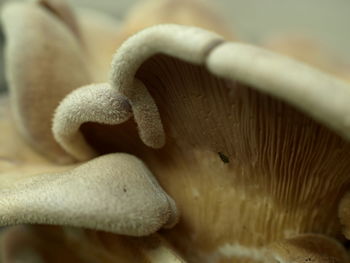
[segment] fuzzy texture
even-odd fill
[[[52,128],[54,136],[58,143],[72,156],[81,161],[90,159],[96,156],[97,154],[86,142],[79,129],[84,122],[94,122],[113,125],[122,123],[129,119],[132,115],[131,108],[125,96],[121,95],[111,88],[109,84],[103,83],[101,84],[93,84],[77,89],[67,96],[60,104],[56,110],[53,120],[53,126]]]
[[[137,136],[130,122],[114,127],[111,132],[97,132],[93,125],[82,129],[89,143],[100,152],[116,149],[136,154],[148,163],[158,179],[175,198],[182,211],[183,219],[167,236],[192,262],[211,259],[248,259],[265,260],[262,245],[308,231],[315,231],[334,236],[339,236],[339,223],[334,214],[337,208],[330,204],[324,204],[325,213],[316,208],[319,189],[310,190],[315,183],[322,189],[329,202],[337,203],[350,182],[345,175],[349,169],[344,159],[350,149],[341,139],[293,109],[257,91],[261,91],[287,101],[311,113],[322,107],[324,102],[315,90],[315,84],[321,76],[334,84],[346,97],[348,85],[338,80],[295,61],[249,45],[226,43],[211,38],[200,29],[192,40],[184,43],[181,33],[194,32],[196,28],[189,28],[187,32],[183,26],[165,25],[147,29],[128,40],[117,52],[112,63],[111,85],[128,99],[135,117],[138,100],[133,97],[137,94],[143,101],[150,95],[153,99],[147,103],[154,113],[149,119],[145,114],[135,119],[140,133],[140,122],[150,124],[156,120],[162,120],[168,143],[157,153],[138,143]],[[321,137],[325,144],[335,150],[326,156],[320,146],[307,138],[311,135]],[[299,94],[301,89],[315,105],[311,110],[303,107],[304,103]],[[196,39],[208,39],[196,53],[190,52]],[[226,229],[230,222],[245,225],[245,231],[238,228]],[[137,89],[137,83],[148,88],[147,97]],[[330,170],[332,159],[338,159],[337,171]],[[305,74],[296,81],[299,86],[292,85],[294,75]],[[248,251],[257,250],[256,256],[242,253],[243,248]],[[218,152],[225,156],[226,166],[216,156]],[[215,224],[213,233],[207,234],[207,226]],[[210,186],[211,194],[198,198]],[[317,156],[310,156],[306,149],[313,149]],[[278,118],[282,113],[289,124]],[[330,89],[324,84],[321,88],[329,93]],[[216,211],[214,219],[210,213],[215,206]],[[312,210],[312,216],[304,214],[305,210]],[[295,198],[295,191],[299,191],[300,200]],[[216,202],[218,198],[223,202],[218,208]],[[341,111],[334,114],[340,120]],[[270,230],[272,220],[275,231]],[[259,218],[252,219],[254,212]],[[288,218],[283,215],[290,210]],[[254,231],[265,234],[254,235]],[[272,218],[272,212],[279,215]],[[295,155],[295,151],[304,153]],[[206,217],[201,216],[207,210]],[[222,187],[212,187],[217,184]],[[249,236],[246,231],[252,232]]]
[[[111,76],[111,88],[125,95],[117,104],[117,114],[125,111],[125,119],[117,125],[95,123],[109,113],[101,110],[101,105],[93,103],[100,85],[91,88],[92,103],[80,102],[77,97],[60,109],[65,113],[59,122],[58,135],[63,136],[67,135],[66,142],[72,144],[73,151],[85,144],[88,159],[94,154],[121,151],[134,154],[145,162],[160,183],[176,202],[182,216],[180,222],[172,229],[162,231],[162,235],[190,262],[271,262],[267,256],[270,251],[279,256],[280,251],[291,251],[302,260],[309,260],[308,256],[321,260],[332,255],[343,261],[342,230],[337,215],[337,205],[350,185],[348,160],[350,145],[336,134],[308,117],[309,111],[301,107],[303,95],[298,102],[295,95],[291,100],[279,101],[284,92],[296,95],[289,84],[291,78],[305,68],[302,64],[290,61],[291,69],[280,63],[286,59],[246,45],[225,43],[218,37],[199,29],[173,25],[165,25],[148,29],[127,40],[115,55]],[[33,208],[33,203],[38,200],[37,208],[45,207],[42,218],[48,219],[50,214],[61,213],[57,222],[65,223],[67,216],[58,204],[53,210],[50,198],[27,200],[33,190],[36,180],[51,181],[45,185],[56,202],[66,204],[74,190],[82,200],[70,202],[85,215],[71,220],[89,228],[97,222],[101,227],[112,211],[105,199],[111,200],[117,204],[115,193],[124,195],[116,178],[109,173],[111,166],[122,173],[125,167],[114,160],[109,164],[98,161],[112,156],[105,155],[72,172],[28,178],[14,188],[9,184],[10,189],[22,189],[24,210]],[[144,202],[153,198],[157,191],[138,199],[141,193],[137,191],[124,204],[139,205],[136,210],[122,212],[123,219],[143,210]],[[172,226],[176,221],[177,213],[166,213],[175,210],[173,201],[164,206],[167,196],[162,192],[161,210],[168,216],[163,226]],[[314,101],[313,110],[325,105],[305,78],[301,78],[298,88],[305,85],[306,94]],[[145,243],[151,245],[150,258],[163,260],[163,248],[152,252],[152,239],[147,239]],[[167,143],[159,150],[148,146],[156,145],[160,138],[155,131],[167,136]],[[316,78],[324,74],[308,69],[304,73],[317,84]],[[106,91],[102,100],[108,107],[112,104],[108,99],[120,94]],[[65,187],[72,186],[73,191],[59,191],[65,188],[60,184],[52,185],[63,178]],[[126,167],[126,174],[115,173],[123,178],[133,172],[135,167]],[[302,234],[311,232],[326,235],[309,238]],[[75,134],[80,134],[82,143],[75,148]],[[284,102],[290,103],[306,111],[305,115]],[[120,190],[111,194],[104,190],[114,186]],[[142,224],[138,218],[133,218],[126,222]],[[294,259],[283,255],[279,258],[288,262]],[[269,72],[274,65],[280,76]],[[119,107],[126,100],[131,108]],[[80,104],[78,114],[74,113],[76,103]],[[136,123],[129,119],[130,108]],[[107,184],[105,180],[109,174],[112,179]],[[152,210],[152,206],[145,214],[151,216]],[[316,244],[323,250],[311,249]],[[16,198],[1,198],[6,202]],[[115,236],[112,242],[117,243],[119,239]],[[321,92],[330,92],[322,86]],[[16,222],[15,216],[8,222]],[[275,250],[277,243],[282,249]],[[346,90],[337,86],[335,90]],[[97,199],[90,192],[96,192]],[[338,239],[333,241],[328,235]],[[135,188],[135,181],[130,183]],[[341,87],[338,80],[333,79]]]
[[[222,41],[222,37],[212,32],[193,27],[168,24],[170,25],[160,25],[151,27],[138,33],[131,37],[125,42],[121,46],[117,51],[113,58],[111,67],[110,80],[112,86],[125,95],[132,90],[134,78],[137,70],[144,61],[156,54],[160,53],[180,58],[192,63],[199,64],[203,63],[209,51]]]
[[[132,90],[128,94],[128,98],[130,102],[132,108],[134,119],[137,124],[140,138],[147,146],[157,149],[163,147],[165,143],[165,136],[162,123],[160,117],[156,104],[152,97],[143,83],[136,79],[135,78]]]
[[[6,75],[10,90],[11,104],[17,127],[25,139],[37,150],[52,160],[63,163],[72,161],[54,139],[51,130],[51,121],[53,113],[59,102],[67,93],[80,86],[90,82],[90,75],[86,66],[87,62],[79,42],[72,30],[48,9],[35,3],[7,3],[2,12],[2,19],[7,40],[5,53],[6,63]]]
[[[165,141],[165,137],[162,125],[158,111],[152,98],[143,84],[135,79],[134,88],[128,99],[123,95],[117,92],[106,83],[98,84],[93,84],[76,90],[67,96],[59,105],[54,116],[52,129],[55,138],[65,150],[75,158],[81,161],[90,159],[98,154],[88,144],[80,131],[80,126],[87,122],[93,122],[103,124],[115,125],[120,124],[126,121],[133,115],[138,127],[140,137],[146,145],[156,149],[164,146]]]
[[[264,256],[270,243],[308,232],[320,233],[341,239],[341,228],[336,214],[338,202],[349,186],[348,174],[350,167],[348,163],[349,145],[335,133],[309,118],[307,108],[304,114],[279,99],[285,93],[287,103],[300,107],[304,102],[293,97],[288,99],[287,93],[297,94],[298,88],[305,87],[306,100],[314,100],[316,108],[323,108],[322,100],[315,91],[316,87],[307,85],[310,80],[315,86],[320,75],[332,82],[348,97],[346,90],[348,85],[337,79],[282,56],[249,45],[215,42],[197,62],[190,57],[186,60],[186,53],[181,53],[182,47],[174,46],[174,55],[164,54],[165,47],[159,47],[157,43],[150,43],[151,56],[141,54],[143,43],[147,43],[157,28],[172,30],[176,25],[147,29],[127,41],[117,52],[114,59],[122,63],[113,63],[112,79],[116,89],[128,98],[136,90],[132,82],[129,86],[129,79],[141,81],[147,88],[157,107],[168,142],[158,151],[145,146],[136,131],[136,125],[130,121],[115,127],[102,126],[90,123],[83,125],[82,130],[88,142],[99,152],[125,151],[137,155],[148,164],[158,180],[175,200],[182,214],[182,219],[176,227],[164,234],[190,262],[269,262]],[[302,83],[295,87],[288,82],[301,72],[308,77],[298,80]],[[231,52],[237,54],[236,49],[240,50],[237,60],[233,60]],[[167,34],[161,31],[157,33],[167,39]],[[232,47],[225,54],[221,48]],[[176,38],[174,33],[169,39]],[[113,79],[118,73],[120,78]],[[336,118],[341,118],[342,111]]]
[[[177,220],[175,203],[162,189],[144,164],[134,156],[119,153],[103,156],[86,163],[72,170],[59,174],[50,174],[40,175],[20,181],[11,187],[0,189],[1,199],[0,206],[1,216],[0,225],[27,223],[65,225],[84,227],[133,236],[141,236],[153,233],[163,226],[172,226]]]
[[[160,148],[164,146],[165,141],[165,137],[157,108],[152,98],[148,93],[141,82],[133,79],[137,69],[143,61],[155,54],[160,53],[168,54],[185,59],[198,64],[203,63],[208,52],[222,41],[216,34],[192,27],[187,27],[176,25],[163,25],[153,27],[138,34],[133,37],[118,50],[112,61],[111,84],[116,90],[116,94],[122,92],[128,99],[131,105],[141,138],[146,145],[155,148]],[[116,107],[115,120],[103,117],[103,106],[98,111],[100,100],[95,104],[91,104],[92,99],[80,99],[85,96],[82,92],[73,92],[73,95],[68,96],[58,108],[53,123],[53,132],[57,141],[73,156],[79,160],[85,160],[90,158],[96,154],[86,144],[84,139],[78,131],[81,124],[89,121],[108,124],[118,124],[128,119],[118,117],[124,115],[123,110],[119,112],[120,107]],[[87,93],[90,98],[101,98],[99,89],[91,87]],[[192,43],[182,43],[181,39],[190,39]],[[90,100],[90,106],[85,102]],[[97,91],[94,95],[92,89]],[[106,100],[109,98],[105,96]]]

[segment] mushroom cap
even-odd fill
[[[350,90],[348,84],[303,64],[258,48],[239,43],[228,43],[219,35],[202,29],[175,25],[164,25],[147,29],[128,39],[118,50],[113,59],[109,83],[83,87],[65,98],[56,111],[53,127],[56,139],[67,152],[77,159],[86,160],[97,154],[113,152],[126,152],[141,158],[155,175],[155,180],[136,158],[126,154],[105,155],[90,161],[70,172],[24,179],[22,183],[11,185],[3,191],[2,207],[6,212],[2,219],[4,223],[17,222],[71,224],[131,235],[140,235],[154,232],[162,226],[172,225],[177,217],[174,204],[161,188],[155,187],[156,179],[173,198],[182,214],[181,222],[172,229],[164,231],[163,235],[191,262],[203,262],[212,260],[249,262],[258,260],[255,254],[265,252],[267,244],[307,232],[319,233],[341,239],[342,230],[337,215],[337,205],[349,186],[348,174],[350,169],[348,159],[349,145],[346,141],[349,137],[349,112],[347,104]],[[139,186],[146,180],[148,188],[136,187],[130,202],[135,208],[121,206],[122,213],[118,214],[104,200],[112,200],[117,208],[120,204],[108,187],[118,188],[120,180],[114,181],[116,174],[124,179],[122,171],[134,171],[141,166],[143,172],[134,174],[140,181],[131,176],[126,181]],[[72,198],[63,199],[61,206],[52,207],[51,197],[55,203],[71,189],[85,196],[79,201],[74,194]],[[117,110],[110,115],[101,108],[99,103],[88,103],[96,94],[110,111],[115,105]],[[126,216],[141,212],[146,213],[148,221],[135,217],[128,221]],[[141,200],[160,201],[144,211]],[[103,210],[113,219],[120,218],[110,223],[98,212]],[[92,191],[100,200],[89,207]],[[44,129],[40,133],[51,135],[44,139],[53,142],[53,136]],[[61,28],[73,35],[71,28],[61,24]],[[83,63],[72,56],[74,67]],[[124,156],[133,164],[120,170],[126,163]],[[23,112],[17,115],[34,121]],[[25,100],[15,104],[20,110]],[[14,93],[22,94],[20,84]],[[111,173],[107,167],[115,167],[116,173]],[[102,174],[98,171],[101,167],[108,170]],[[15,73],[14,82],[22,75]],[[84,95],[78,104],[77,95]],[[51,151],[51,144],[42,150]],[[44,89],[41,95],[45,96],[48,91]],[[38,202],[27,197],[34,196]],[[72,44],[79,40],[73,37]],[[52,182],[63,182],[56,186]],[[122,226],[115,222],[126,222]],[[61,213],[57,219],[54,214]],[[22,195],[17,193],[20,188]]]
[[[82,132],[88,146],[100,153],[120,151],[133,154],[145,161],[167,193],[173,197],[181,213],[181,219],[178,225],[163,233],[190,262],[205,261],[213,257],[230,260],[254,260],[252,253],[241,255],[240,250],[255,251],[274,241],[309,232],[319,233],[341,239],[341,227],[337,215],[337,205],[349,186],[350,165],[348,161],[350,146],[347,141],[349,133],[346,121],[349,115],[347,104],[350,88],[347,83],[292,59],[247,44],[226,42],[219,36],[201,29],[176,25],[161,25],[144,30],[127,40],[117,51],[112,63],[110,86],[128,99],[134,114],[139,112],[132,106],[137,87],[135,83],[143,83],[155,103],[149,111],[140,111],[145,114],[115,126],[86,122],[76,132]],[[149,114],[159,115],[166,139],[165,145],[160,149],[146,146],[139,120]],[[241,247],[226,253],[226,247]],[[61,114],[57,110],[54,122]],[[67,96],[66,105],[70,103]]]
[[[2,197],[0,203],[1,216],[0,225],[28,223],[45,224],[66,225],[89,228],[133,236],[148,235],[155,232],[164,225],[170,227],[174,225],[177,220],[176,207],[172,199],[163,191],[144,164],[135,157],[127,154],[118,153],[102,156],[68,171],[57,174],[51,174],[39,175],[21,180],[6,188],[1,189],[0,193]]]

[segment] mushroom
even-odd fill
[[[8,44],[6,46],[6,77],[10,87],[13,112],[17,126],[21,133],[34,148],[52,160],[61,163],[68,163],[74,161],[70,159],[54,140],[51,131],[51,115],[61,99],[71,91],[79,87],[106,78],[105,73],[114,50],[126,37],[132,34],[137,30],[146,26],[155,24],[167,19],[163,17],[146,22],[144,17],[140,19],[135,19],[141,11],[134,11],[124,25],[122,31],[118,32],[119,28],[114,21],[92,12],[80,11],[80,16],[76,18],[73,11],[64,2],[55,0],[38,0],[33,2],[23,3],[12,3],[5,5],[2,15],[3,23]],[[184,24],[205,24],[205,27],[218,28],[224,28],[221,22],[212,15],[203,16],[198,14],[195,2],[177,12],[173,12],[174,7],[181,6],[172,1],[150,1],[143,9],[148,14],[162,10],[162,14],[172,9],[174,16],[170,21],[184,20]],[[180,16],[184,10],[189,10],[186,20]],[[100,21],[91,28],[91,21]],[[229,35],[230,33],[227,29],[224,34]],[[115,33],[116,37],[107,36]],[[209,21],[202,18],[210,17]],[[97,31],[100,36],[95,36]],[[43,113],[38,115],[39,110]]]
[[[43,5],[48,1],[40,1],[41,5],[35,2],[21,3],[13,3],[3,6],[2,17],[7,42],[5,55],[6,65],[6,76],[10,89],[12,110],[17,127],[23,136],[33,147],[53,160],[64,163],[73,161],[59,146],[55,141],[51,132],[51,123],[52,113],[62,98],[75,88],[90,82],[90,73],[81,46],[77,37],[74,19],[63,11],[59,11],[49,4]],[[42,114],[37,115],[38,111]]]
[[[177,251],[189,262],[293,262],[287,251],[294,251],[295,259],[302,260],[317,258],[318,262],[348,261],[342,242],[344,238],[341,223],[348,225],[346,194],[348,190],[350,164],[347,157],[349,152],[348,111],[349,85],[343,81],[286,57],[246,44],[227,42],[223,36],[199,28],[176,25],[162,25],[148,28],[127,39],[113,57],[109,83],[91,84],[88,80],[62,100],[56,109],[52,125],[53,131],[46,140],[59,144],[64,155],[85,162],[76,168],[62,167],[64,171],[25,177],[15,182],[9,181],[4,189],[1,203],[9,210],[0,217],[4,225],[17,222],[69,224],[75,226],[93,228],[129,235],[148,234],[176,221],[178,209],[181,214],[180,222],[171,229],[163,229],[153,242],[139,238],[123,238],[119,235],[91,232],[97,235],[108,235],[109,244],[114,244],[126,254],[124,259],[128,260],[134,244],[149,260],[164,262],[179,261]],[[117,176],[125,179],[136,192],[132,195],[134,210],[119,214],[112,209],[105,209],[102,214],[93,214],[99,206],[90,207],[86,200],[74,198],[74,202],[53,208],[44,200],[60,201],[53,197],[62,195],[67,188],[82,193],[88,198],[84,189],[97,192],[101,207],[105,207],[106,196],[119,205],[114,193],[122,194],[118,187],[109,192],[103,190],[118,183]],[[103,221],[103,215],[127,217],[143,209],[139,193],[135,188],[148,193],[143,200],[161,200],[144,212],[150,217],[148,222],[134,218],[123,227]],[[141,170],[125,178],[122,171],[130,172],[135,168],[123,169],[125,158]],[[17,205],[33,211],[25,216],[13,209]],[[62,212],[60,207],[72,209],[74,218]],[[159,215],[152,222],[152,211],[158,211]],[[138,223],[138,231],[133,231],[133,220]],[[304,249],[308,246],[325,248],[320,251],[316,249]],[[65,181],[65,186],[52,184],[61,180]],[[75,38],[76,43],[85,39],[83,35]],[[29,196],[35,196],[40,202],[35,203]],[[73,206],[79,203],[80,214]],[[22,199],[17,204],[12,196]],[[41,116],[37,110],[32,118]],[[67,232],[79,235],[79,230]],[[40,97],[46,97],[47,89]],[[141,181],[147,183],[144,190]],[[173,204],[170,200],[176,202],[176,212]],[[103,167],[104,175],[98,172]],[[89,251],[87,246],[80,251]],[[141,180],[133,183],[135,177]],[[59,217],[53,217],[60,210]],[[43,151],[51,151],[51,146]]]
[[[337,215],[339,202],[348,189],[350,165],[347,157],[350,150],[347,101],[350,96],[350,86],[346,82],[292,59],[247,44],[227,42],[220,36],[199,28],[176,25],[159,25],[140,32],[128,39],[117,51],[113,59],[109,83],[103,84],[130,103],[134,118],[117,125],[106,125],[103,116],[87,120],[86,116],[99,111],[91,109],[91,103],[84,104],[84,98],[78,103],[76,97],[83,98],[84,89],[88,90],[89,96],[98,95],[102,84],[84,87],[67,96],[55,112],[53,130],[56,139],[65,150],[80,160],[86,160],[95,155],[118,151],[131,153],[145,161],[163,187],[174,199],[181,213],[181,221],[172,229],[163,234],[189,262],[229,261],[242,262],[260,262],[271,258],[291,263],[289,257],[274,253],[269,244],[283,244],[292,238],[301,244],[310,242],[307,233],[315,233],[311,243],[325,248],[319,258],[332,258],[335,243],[341,252],[338,256],[339,262],[347,262],[344,249],[340,244],[343,239],[341,225]],[[308,254],[299,246],[295,246],[295,258],[304,258]],[[165,144],[160,150],[152,144],[155,139],[166,137]],[[159,134],[163,129],[164,133],[151,140],[146,140],[149,134]],[[85,113],[80,116],[72,112],[73,108]],[[134,103],[149,106],[144,108],[134,107]],[[318,251],[311,251],[309,256],[316,257]],[[141,85],[142,92],[137,96]]]
[[[172,226],[176,221],[176,208],[173,200],[165,194],[142,162],[133,156],[121,153],[117,153],[109,155],[105,155],[83,164],[71,170],[56,174],[45,174],[23,179],[10,186],[2,188],[0,192],[1,197],[0,208],[1,214],[0,225],[32,223],[79,226],[133,236],[139,236],[148,235],[155,232],[164,225]]]

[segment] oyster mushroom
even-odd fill
[[[142,162],[130,155],[118,153],[120,154],[105,155],[83,164],[71,170],[57,174],[50,174],[40,175],[19,181],[14,185],[1,189],[1,200],[0,204],[1,216],[0,225],[6,225],[16,223],[32,223],[79,226],[133,236],[140,236],[152,234],[164,225],[172,226],[176,221],[176,208],[172,199],[165,194]]]
[[[350,165],[348,155],[350,151],[348,121],[349,112],[347,102],[350,97],[350,86],[345,82],[304,64],[257,47],[239,43],[229,43],[220,36],[198,28],[175,25],[162,25],[149,28],[129,38],[117,51],[113,59],[109,84],[104,84],[128,100],[134,115],[138,113],[138,108],[132,105],[141,82],[155,102],[137,116],[117,125],[107,125],[101,120],[94,119],[86,120],[92,109],[80,101],[79,111],[87,110],[82,118],[73,118],[69,111],[78,103],[71,98],[86,88],[91,93],[99,94],[99,86],[91,86],[75,91],[64,99],[56,111],[53,128],[57,141],[76,158],[82,160],[90,158],[81,153],[85,149],[96,154],[118,151],[132,153],[146,162],[164,188],[174,199],[181,213],[181,221],[172,229],[164,232],[164,236],[174,245],[189,262],[271,262],[271,257],[282,262],[291,262],[288,255],[276,254],[269,244],[290,242],[311,243],[325,248],[322,252],[310,251],[310,257],[328,258],[331,263],[336,252],[338,262],[347,262],[345,250],[340,244],[343,239],[341,224],[337,215],[339,202],[348,189]],[[165,146],[158,150],[141,135],[147,133],[147,127],[139,124],[143,118],[159,115],[166,139]],[[304,259],[308,252],[298,245],[293,247],[296,258]],[[78,143],[70,143],[77,135],[83,139]],[[151,125],[157,120],[149,118],[152,129],[158,125]],[[65,133],[65,126],[74,128]],[[307,233],[316,233],[311,239]]]
[[[53,128],[56,139],[67,152],[79,160],[88,160],[101,153],[122,152],[134,154],[143,160],[169,195],[175,200],[182,215],[180,223],[170,230],[162,230],[162,236],[190,262],[256,262],[276,260],[287,262],[291,260],[288,254],[278,252],[278,246],[294,250],[298,259],[304,259],[308,254],[322,259],[336,255],[337,259],[346,262],[345,253],[340,243],[343,239],[341,226],[337,216],[339,202],[348,189],[348,174],[350,167],[348,160],[349,145],[342,137],[347,138],[347,112],[348,84],[297,62],[261,49],[236,43],[228,43],[220,36],[200,29],[169,25],[148,29],[128,39],[114,56],[110,83],[86,86],[73,92],[64,99],[56,111]],[[61,175],[39,175],[22,179],[23,192],[45,193],[36,192],[31,183],[42,178],[66,179],[74,185],[74,178],[61,171]],[[154,252],[149,247],[143,246],[149,257],[164,262],[162,241]],[[325,248],[321,254],[316,250],[305,251],[300,244],[313,244]],[[111,113],[103,111],[98,103],[88,103],[95,94]],[[116,154],[102,156],[80,166],[87,167]],[[116,235],[110,237],[110,243],[126,243]],[[85,176],[83,170],[78,170],[76,181]],[[7,193],[17,184],[9,182]],[[92,168],[92,181],[99,178]],[[87,227],[94,223],[83,217]],[[48,206],[45,202],[39,202],[38,207]],[[172,260],[173,250],[166,249]],[[317,233],[312,238],[304,233]],[[347,217],[345,212],[342,217],[345,224]],[[139,238],[134,242],[144,246]],[[43,187],[55,188],[51,183]],[[46,211],[42,218],[50,218]],[[100,187],[93,184],[93,190]],[[34,117],[41,115],[37,111]]]
[[[145,26],[168,21],[177,22],[182,21],[186,24],[202,25],[208,28],[215,28],[229,36],[229,30],[221,30],[223,23],[213,15],[199,15],[196,7],[201,5],[190,2],[174,13],[174,9],[181,5],[172,1],[150,1],[146,3],[146,7],[142,7],[143,12],[135,10],[124,24],[118,33],[119,27],[116,22],[95,13],[83,11],[79,11],[77,18],[68,5],[61,1],[51,0],[38,0],[27,3],[12,3],[5,5],[2,15],[3,23],[7,40],[6,51],[6,77],[9,84],[14,117],[18,128],[22,134],[35,149],[56,162],[65,163],[75,161],[70,159],[54,140],[50,130],[52,113],[60,101],[66,94],[80,86],[105,79],[106,69],[109,65],[111,57],[116,47],[120,45],[126,38]],[[135,20],[140,14],[149,14],[162,10],[162,14],[171,10],[175,17],[169,18],[161,16],[146,22],[145,16]],[[186,19],[181,16],[184,10],[188,10]],[[91,27],[91,21],[96,22],[95,27]],[[42,114],[36,115],[41,110]]]
[[[39,153],[51,156],[51,160],[62,163],[74,160],[67,155],[52,138],[52,134],[47,128],[51,124],[50,117],[59,99],[69,91],[79,86],[81,82],[90,82],[101,77],[103,69],[95,72],[103,63],[103,58],[95,68],[96,57],[94,52],[101,42],[89,42],[88,33],[96,33],[84,24],[88,19],[79,17],[76,23],[73,12],[65,5],[56,1],[36,1],[31,3],[10,3],[4,8],[3,18],[6,34],[10,35],[7,45],[7,76],[10,88],[12,110],[15,114],[15,120],[16,126],[21,128],[21,132],[27,140],[40,153],[33,152],[25,143],[19,145],[18,151],[26,150],[24,160],[20,160],[15,154],[12,159],[6,159],[1,176],[1,188],[8,193],[12,193],[17,197],[17,183],[23,187],[22,202],[16,203],[14,199],[6,204],[6,197],[3,201],[4,211],[3,224],[11,224],[23,222],[65,224],[64,215],[54,219],[48,208],[51,202],[45,203],[50,194],[44,191],[37,191],[31,188],[31,182],[38,180],[38,184],[45,189],[52,187],[52,182],[43,183],[42,179],[55,180],[59,178],[70,178],[72,168],[80,175],[82,171],[72,165],[68,166],[58,166],[44,159]],[[137,248],[135,253],[141,253],[152,262],[163,262],[164,256],[175,262],[183,261],[162,238],[154,237],[143,241],[135,240],[131,246]],[[29,206],[35,210],[22,217],[15,212],[14,206],[25,205],[25,201],[29,201],[27,193],[32,193],[39,201],[37,207]],[[116,100],[112,102],[113,106],[121,102],[120,107],[124,109],[126,120],[130,117],[130,108],[124,98],[116,96]],[[67,43],[66,47],[47,38],[47,32]],[[62,63],[64,59],[72,67],[77,66],[77,72],[66,67],[70,71],[65,73]],[[28,25],[27,20],[34,25],[31,30],[22,35],[18,33]],[[107,21],[99,21],[101,28],[109,23],[111,31],[115,31],[116,25]],[[137,102],[137,95],[132,106],[141,110],[148,106]],[[23,70],[29,68],[29,62],[35,65],[40,63],[34,72]],[[16,161],[10,174],[7,165],[8,161]],[[35,49],[26,50],[22,47],[29,42]],[[28,102],[37,101],[38,107],[28,107]],[[93,174],[85,183],[95,184]],[[169,222],[176,222],[177,214],[172,214]],[[71,224],[77,223],[76,218],[65,222]],[[175,211],[175,206],[170,201],[171,211]],[[114,243],[118,243],[119,235],[113,238]],[[56,55],[60,55],[58,60],[50,59]],[[14,141],[8,142],[3,138],[5,143],[11,145]],[[153,215],[155,220],[160,219],[157,215]],[[71,193],[74,199],[77,193]],[[87,222],[92,222],[83,215]],[[10,228],[8,235],[13,235]],[[130,221],[131,226],[136,222]],[[133,116],[137,118],[137,111]],[[9,124],[5,120],[5,127]],[[61,75],[67,78],[60,79]],[[5,156],[9,153],[4,150]],[[42,79],[44,71],[46,75]],[[160,195],[155,191],[154,195]],[[71,185],[73,181],[66,184]],[[25,244],[20,242],[25,248]]]
[[[12,111],[18,128],[22,135],[33,147],[53,160],[60,162],[67,162],[71,161],[69,157],[54,140],[51,131],[51,122],[52,114],[61,99],[72,90],[91,81],[87,63],[76,34],[76,28],[72,18],[63,21],[64,15],[56,15],[62,13],[50,5],[44,5],[45,1],[41,1],[42,5],[35,2],[23,3],[13,3],[3,6],[2,17],[7,42],[5,55],[6,63],[6,76],[10,90]],[[67,28],[68,23],[73,26]],[[40,117],[36,113],[41,112]]]

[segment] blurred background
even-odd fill
[[[276,35],[293,34],[299,34],[308,36],[320,42],[324,45],[350,60],[350,0],[344,0],[270,0],[209,0],[206,2],[211,2],[233,28],[238,36],[245,41],[254,42],[259,42]],[[77,6],[91,7],[97,10],[100,10],[122,19],[127,13],[130,8],[138,2],[142,2],[143,0],[71,0],[71,3]]]
[[[316,52],[322,53],[324,49],[343,64],[350,65],[350,53],[349,49],[350,45],[350,0],[291,0],[287,1],[275,0],[208,0],[215,12],[220,14],[227,24],[232,27],[236,37],[241,41],[268,46],[272,45],[275,50],[281,50],[279,40],[282,40],[282,53],[287,47],[289,53],[289,49],[298,46],[306,52],[313,52],[314,44],[320,49]],[[136,3],[146,1],[143,0],[70,0],[70,3],[77,8],[82,7],[91,8],[97,11],[101,11],[106,13],[121,21],[127,17],[128,12]],[[0,82],[2,91],[5,86],[2,65],[0,73]],[[181,3],[188,0],[163,0]],[[0,61],[3,62],[3,58],[1,53]],[[3,44],[3,37],[1,36],[0,40]],[[7,2],[3,0],[0,2]]]

